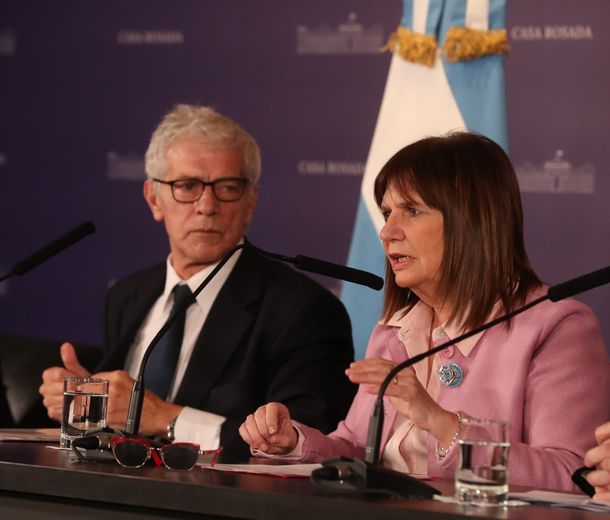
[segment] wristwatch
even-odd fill
[[[175,439],[175,425],[178,417],[176,416],[167,424],[166,429],[166,437],[169,441],[173,442]]]

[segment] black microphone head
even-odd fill
[[[334,466],[323,466],[312,471],[311,476],[312,480],[316,481],[317,480],[323,480],[334,481],[339,480],[339,470]]]
[[[87,221],[78,226],[19,262],[14,265],[11,271],[11,275],[17,275],[21,276],[40,264],[44,262],[65,249],[71,246],[83,238],[95,232],[96,228],[93,222]]]
[[[111,442],[113,437],[120,437],[124,436],[123,432],[106,428],[96,433],[85,435],[85,436],[73,439],[71,444],[75,447],[87,450],[111,450]]]
[[[70,444],[74,447],[88,450],[92,450],[100,448],[100,438],[96,435],[88,435],[90,436],[85,436],[73,439]]]
[[[603,268],[568,281],[558,284],[549,288],[547,293],[549,298],[553,303],[561,300],[592,289],[610,282],[610,266]]]
[[[70,232],[76,234],[84,236],[91,234],[95,233],[96,232],[96,228],[95,224],[91,221],[85,221],[74,229],[74,230]]]
[[[381,290],[385,284],[383,278],[366,271],[302,255],[298,255],[294,258],[283,255],[272,253],[250,245],[256,251],[260,254],[280,261],[292,264],[298,269],[350,282],[369,287],[375,290]]]
[[[367,466],[363,461],[346,457],[340,456],[327,459],[321,462],[322,467],[312,471],[310,478],[312,482],[326,488],[341,491],[366,491],[366,476]]]
[[[299,269],[335,278],[365,286],[377,290],[382,290],[384,283],[383,278],[366,271],[337,264],[302,255],[297,255],[294,259],[294,265]]]

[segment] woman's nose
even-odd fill
[[[390,216],[383,226],[380,231],[380,239],[384,242],[388,242],[404,238],[404,232],[395,224],[393,219]]]

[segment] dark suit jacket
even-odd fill
[[[224,460],[245,460],[249,455],[249,449],[239,436],[238,428],[247,415],[269,401],[282,402],[288,407],[294,419],[327,432],[332,431],[347,412],[355,392],[354,385],[347,380],[344,371],[354,357],[350,321],[343,306],[336,297],[309,278],[280,263],[261,256],[246,247],[212,307],[195,345],[189,365],[175,399],[178,404],[208,411],[227,417],[220,434]],[[107,370],[123,368],[128,350],[136,333],[154,302],[162,293],[165,280],[165,264],[159,264],[120,281],[109,290],[106,306],[106,348],[109,352],[98,369]]]

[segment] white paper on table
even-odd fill
[[[199,463],[197,466],[201,468],[221,471],[247,473],[262,475],[282,477],[310,477],[313,470],[321,468],[322,464],[317,463],[283,464],[223,464]],[[429,475],[415,474],[409,476],[422,480],[430,480]]]
[[[60,432],[60,428],[35,428],[31,429],[11,428],[7,428],[3,429],[0,429],[0,441],[23,441],[44,442],[55,441],[59,442]]]
[[[200,468],[222,471],[246,473],[282,477],[309,477],[312,471],[321,467],[321,464],[284,464],[280,465],[276,464],[220,464],[216,463],[213,465],[209,463],[197,464]]]
[[[595,501],[584,495],[578,495],[567,493],[540,491],[534,490],[529,492],[519,493],[509,493],[510,498],[526,501],[532,503],[540,503],[551,506],[568,507],[598,512],[603,512],[610,513],[610,503]]]

